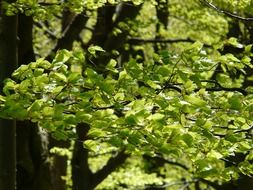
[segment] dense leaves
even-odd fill
[[[124,147],[129,151],[152,155],[163,155],[170,158],[179,159],[186,156],[191,163],[193,172],[196,177],[226,181],[238,176],[237,172],[251,175],[253,171],[250,162],[251,157],[240,163],[238,168],[230,167],[225,167],[223,160],[238,153],[252,152],[252,97],[250,93],[236,90],[236,84],[222,83],[222,76],[217,82],[209,79],[210,73],[214,72],[217,61],[209,58],[201,47],[201,43],[196,43],[183,51],[181,55],[171,55],[165,52],[160,55],[150,64],[146,63],[141,64],[133,60],[125,64],[124,69],[118,70],[115,59],[109,62],[107,75],[98,74],[90,65],[85,62],[83,53],[64,50],[59,51],[51,63],[40,58],[35,62],[22,66],[14,72],[12,79],[7,79],[4,89],[5,96],[1,96],[1,117],[7,118],[12,117],[23,120],[28,119],[38,123],[42,127],[53,133],[57,139],[74,139],[75,126],[79,123],[90,123],[91,129],[88,134],[89,139],[84,142],[85,147],[96,152],[99,148],[98,142],[106,142],[116,147]],[[244,70],[245,64],[231,54],[225,54],[216,59],[230,59],[229,66],[240,65],[240,69]],[[92,47],[89,51],[92,54],[103,49]],[[166,62],[166,56],[171,56],[170,62]],[[231,80],[227,74],[227,80]]]
[[[120,189],[185,188],[198,189],[194,185],[201,183],[201,188],[209,186],[215,188],[244,176],[253,176],[253,148],[252,137],[253,133],[252,64],[251,25],[234,21],[232,13],[239,13],[241,17],[252,13],[250,1],[196,1],[192,0],[176,1],[123,1],[52,1],[48,3],[37,1],[17,1],[11,4],[4,3],[7,15],[19,14],[23,13],[28,16],[32,16],[37,26],[34,30],[34,48],[37,55],[37,61],[22,65],[13,72],[12,76],[4,81],[3,93],[0,97],[0,117],[5,119],[30,120],[51,134],[55,139],[81,142],[85,150],[89,150],[89,168],[94,172],[99,171],[116,152],[123,150],[131,156],[121,168],[109,176],[97,189]],[[77,17],[82,16],[85,27],[81,28],[72,50],[62,49],[54,52],[55,41],[59,41],[66,36],[61,20],[66,10]],[[130,19],[119,14],[124,3],[131,7],[138,7]],[[164,11],[170,19],[167,25],[158,17],[157,8],[163,3],[168,5]],[[111,21],[106,20],[106,27],[101,29],[100,22],[111,7],[116,12],[111,15]],[[76,127],[84,123],[88,134],[80,138]],[[71,156],[69,151],[55,147],[50,152]],[[237,36],[233,32],[236,23],[240,31]],[[48,19],[53,22],[42,23]],[[106,31],[107,35],[101,34]]]

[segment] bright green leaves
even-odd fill
[[[143,77],[143,69],[142,65],[137,63],[136,61],[132,59],[132,60],[129,61],[125,66],[125,68],[127,72],[132,78],[137,79],[142,79]]]
[[[41,59],[17,69],[13,74],[13,79],[6,79],[4,90],[5,96],[1,96],[1,117],[5,118],[28,119],[34,122],[38,122],[40,126],[51,132],[55,138],[61,139],[74,138],[75,127],[81,123],[88,124],[90,128],[83,146],[95,152],[101,149],[100,142],[119,148],[124,148],[128,151],[141,153],[159,154],[172,158],[179,159],[183,156],[187,157],[193,164],[193,170],[199,176],[208,178],[213,176],[218,167],[222,176],[216,180],[224,180],[229,178],[229,171],[236,177],[236,171],[224,167],[222,159],[237,153],[244,153],[252,149],[252,142],[249,138],[253,115],[252,96],[244,97],[240,92],[230,90],[231,85],[223,86],[227,82],[226,77],[230,78],[227,70],[217,77],[218,81],[210,80],[217,64],[203,52],[201,44],[197,43],[185,50],[180,56],[172,56],[165,52],[161,55],[156,57],[155,63],[139,63],[133,59],[126,63],[121,71],[117,69],[117,61],[112,59],[107,65],[104,73],[99,73],[96,68],[85,63],[83,52],[71,52],[66,50],[58,51],[56,56],[52,63]],[[219,57],[221,60],[225,58],[236,64],[232,67],[238,69],[243,67],[236,67],[242,62],[236,57],[228,55]],[[103,50],[98,47],[92,47],[89,53],[94,55]],[[244,163],[241,170],[246,173],[250,171],[245,169]]]
[[[10,91],[14,91],[15,90],[17,86],[15,82],[16,81],[14,81],[10,79],[7,79],[3,82],[5,82],[5,87],[4,85],[3,91],[5,94],[6,95],[10,95]]]
[[[204,107],[207,103],[202,99],[198,97],[193,95],[188,95],[190,96],[185,96],[185,98],[184,99],[191,104],[199,108]]]
[[[51,74],[53,75],[49,76],[57,81],[62,81],[66,83],[67,81],[67,77],[62,73],[53,73]]]
[[[105,52],[105,50],[104,50],[99,46],[90,46],[88,49],[88,51],[91,55],[96,56],[96,53],[99,52]]]
[[[197,176],[203,178],[212,179],[214,177],[220,177],[221,175],[221,173],[222,170],[224,166],[223,167],[223,162],[217,159],[213,158],[210,158],[206,159],[202,159],[198,160],[194,163],[197,170]],[[220,174],[220,175],[216,175],[219,174]]]
[[[226,43],[238,48],[243,48],[244,47],[243,44],[239,43],[237,38],[233,37],[229,38],[226,42]]]
[[[25,120],[27,117],[28,113],[26,109],[24,107],[30,104],[29,100],[27,98],[23,98],[18,95],[14,94],[10,95],[8,95],[8,96],[4,98],[2,97],[1,99],[5,101],[1,102],[2,104],[0,108],[0,117],[5,118],[15,118],[21,120]]]
[[[60,65],[66,63],[70,58],[72,54],[72,53],[66,50],[60,50],[62,51],[58,51],[55,57],[52,62],[52,64],[56,64]]]
[[[118,73],[118,70],[116,69],[117,63],[117,61],[113,59],[111,59],[107,65],[106,68],[106,70],[108,70],[114,73]]]
[[[242,101],[241,103],[242,96],[238,95],[234,95],[230,97],[229,96],[228,103],[230,104],[230,108],[234,110],[238,110],[239,111],[240,110],[242,106]]]
[[[102,81],[100,80],[103,80],[103,76],[102,75],[98,75],[97,72],[90,68],[87,68],[85,71],[86,74],[88,79],[93,83],[91,84],[98,84]]]

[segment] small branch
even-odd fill
[[[210,2],[206,0],[198,0],[203,3],[207,6],[218,12],[223,14],[229,17],[238,19],[244,21],[253,21],[253,17],[243,17],[230,12],[224,10],[219,8]]]
[[[170,44],[183,42],[188,43],[195,43],[196,41],[197,40],[193,40],[189,38],[183,39],[150,39],[134,38],[129,38],[128,41],[128,43],[132,44],[132,45],[148,43],[170,43]],[[203,44],[203,47],[210,48],[213,46],[207,44]]]
[[[249,127],[251,128],[240,130],[236,130],[234,133],[249,132],[253,129],[253,126]]]
[[[221,87],[217,88],[205,88],[206,91],[212,92],[213,90],[213,92],[216,91],[223,91],[232,92],[236,91],[239,92],[245,96],[248,94],[244,89],[238,88],[230,88]],[[197,91],[201,89],[199,89],[194,90]]]
[[[129,156],[129,154],[125,153],[124,149],[123,151],[119,152],[117,156],[113,157],[111,157],[105,166],[100,170],[96,172],[93,176],[94,181],[93,182],[93,186],[94,188],[99,184],[110,174],[117,168],[122,165]]]
[[[47,7],[45,6],[51,6],[62,5],[62,3],[50,3],[42,2],[37,3],[41,6]]]
[[[172,161],[166,159],[161,156],[157,155],[158,156],[154,156],[152,157],[148,155],[147,155],[142,156],[146,159],[151,160],[153,160],[159,163],[159,165],[168,164],[177,166],[187,171],[189,171],[189,168],[186,166],[180,163]]]
[[[188,39],[149,39],[135,38],[131,38],[127,40],[129,41],[128,42],[132,44],[137,44],[141,43],[139,44],[148,43],[176,43],[183,42],[194,43],[195,41],[191,39],[187,38]]]
[[[180,93],[182,93],[182,90],[178,87],[172,84],[168,83],[167,82],[163,88],[164,89],[173,89],[179,92]]]
[[[64,49],[71,50],[73,45],[73,42],[78,39],[79,35],[85,26],[87,21],[88,21],[88,18],[83,15],[85,13],[80,13],[82,14],[77,15],[68,25],[63,33],[63,35],[57,42],[56,46],[54,47],[46,58],[48,60],[52,59],[50,58],[51,54],[56,52],[56,51],[60,49]]]
[[[54,40],[57,39],[58,39],[57,36],[53,33],[54,32],[50,30],[45,26],[44,25],[44,24],[40,22],[35,22],[35,25],[40,28],[44,31],[46,32],[46,35],[47,33],[49,37]]]
[[[202,80],[199,82],[204,82],[213,83],[216,87],[209,88],[205,88],[205,90],[210,92],[215,91],[225,91],[232,92],[236,91],[239,92],[245,96],[248,95],[248,92],[241,88],[232,88],[222,87],[220,83],[214,80]],[[197,89],[193,90],[196,92],[200,90],[199,88]]]
[[[220,189],[221,186],[220,185],[216,183],[202,178],[198,178],[199,181],[208,185],[214,188],[215,189]]]
[[[150,188],[154,189],[158,189],[165,188],[177,185],[185,185],[180,189],[184,189],[192,183],[195,183],[196,181],[197,180],[193,180],[189,181],[178,181],[170,183],[165,183],[161,185],[147,185],[145,189],[152,189]]]

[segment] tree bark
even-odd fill
[[[47,133],[42,133],[37,125],[29,121],[18,121],[17,124],[17,190],[51,190],[53,189],[52,185],[49,159],[48,148],[48,142]],[[19,40],[18,49],[18,56],[19,58],[18,65],[27,64],[33,61],[35,61],[35,57],[33,49],[33,21],[32,17],[25,16],[23,13],[18,16],[18,24],[19,22],[18,31]]]
[[[71,50],[73,46],[73,42],[78,39],[79,35],[84,28],[88,20],[88,17],[84,15],[86,13],[84,12],[74,16],[72,17],[74,18],[69,19],[69,23],[64,22],[63,26],[62,26],[64,29],[62,36],[57,42],[55,46],[46,58],[47,60],[51,60],[55,53],[60,49],[64,49]]]
[[[92,173],[90,169],[89,170],[88,159],[88,150],[83,148],[83,143],[86,139],[88,137],[86,137],[90,127],[86,124],[80,124],[76,127],[76,131],[78,138],[76,142],[75,142],[72,159],[71,166],[72,164],[72,174],[73,190],[92,190]]]
[[[5,190],[16,190],[16,145],[15,137],[16,133],[15,122],[14,120],[10,120],[0,119],[0,189]],[[11,74],[17,66],[17,16],[8,16],[4,15],[4,10],[0,3],[0,68],[0,86],[2,90],[3,84],[3,80],[11,75]],[[9,3],[14,2],[13,0],[6,1]]]
[[[158,23],[156,25],[156,39],[161,39],[162,37],[160,33],[162,31],[160,31],[162,26],[165,28],[163,29],[167,29],[169,18],[168,4],[168,0],[162,1],[164,0],[157,0],[156,10],[156,14],[158,19]],[[155,52],[158,52],[160,48],[161,49],[166,49],[166,44],[159,44],[155,43],[154,46]]]
[[[66,176],[67,174],[67,164],[68,158],[69,157],[65,156],[55,154],[50,156],[51,158],[51,174],[54,190],[64,190],[67,188],[66,183],[66,181],[62,179],[62,176]],[[50,148],[57,147],[66,149],[70,147],[70,142],[68,141],[61,141],[54,139],[51,136],[50,138]]]
[[[114,171],[125,162],[125,161],[129,156],[124,150],[120,151],[117,155],[110,158],[107,163],[103,168],[99,170],[95,173],[92,173],[89,167],[88,160],[89,155],[88,154],[88,150],[83,147],[83,143],[87,138],[87,134],[90,128],[91,127],[87,124],[82,123],[77,126],[76,130],[78,138],[74,146],[72,161],[72,174],[73,190],[92,190],[96,188],[106,177]]]
[[[134,6],[133,4],[129,3],[122,3],[116,8],[115,12],[113,8],[102,7],[102,8],[98,10],[98,15],[105,14],[105,15],[108,20],[106,23],[108,25],[107,27],[103,26],[105,22],[98,20],[93,35],[94,35],[89,43],[90,44],[98,45],[102,47],[106,52],[99,55],[99,58],[87,59],[89,60],[93,63],[95,63],[97,67],[97,71],[102,72],[103,74],[105,65],[109,62],[110,59],[117,59],[119,55],[114,55],[111,51],[116,50],[122,55],[125,50],[125,49],[124,45],[127,43],[130,31],[124,27],[120,27],[119,23],[125,23],[129,20],[134,20],[139,13],[141,9],[142,5]],[[106,31],[106,33],[102,35],[95,35],[99,33],[101,28],[103,28],[103,31]],[[116,34],[114,34],[113,31],[115,29],[120,29],[122,33]],[[112,12],[114,11],[115,13],[115,18],[113,22],[112,16],[113,16]],[[100,17],[96,18],[100,20]],[[100,37],[97,40],[96,37]]]

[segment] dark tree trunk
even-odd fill
[[[49,161],[47,147],[48,149],[48,140],[46,134],[43,135],[41,131],[36,124],[34,124],[29,121],[23,121],[21,122],[17,122],[17,190],[53,190],[51,178],[50,167],[50,163]]]
[[[99,8],[97,11],[97,20],[92,37],[88,44],[86,45],[88,46],[92,44],[100,46],[103,46],[108,36],[112,31],[114,26],[113,25],[113,16],[115,12],[115,6],[106,6]]]
[[[50,53],[46,58],[47,60],[51,60],[54,55],[59,49],[63,49],[72,50],[73,44],[73,42],[79,38],[79,35],[84,28],[87,22],[89,17],[85,16],[85,12],[81,13],[77,15],[72,15],[69,11],[67,14],[69,13],[69,18],[68,22],[62,22],[62,29],[64,30],[62,36],[57,42],[55,46]],[[67,18],[65,14],[63,18]]]
[[[55,155],[51,155],[51,174],[54,190],[64,190],[67,188],[66,183],[66,181],[62,179],[62,176],[66,176],[67,174],[67,164],[68,158],[69,157],[65,156],[54,154]],[[50,148],[56,147],[63,148],[69,148],[70,146],[70,142],[68,141],[60,141],[56,140],[51,137],[50,140]]]
[[[117,6],[116,10],[114,7],[103,7],[98,10],[98,15],[106,17],[106,21],[101,19],[101,17],[97,17],[98,20],[94,30],[92,40],[87,44],[92,44],[101,46],[106,52],[106,53],[99,55],[99,58],[94,58],[91,62],[97,64],[97,70],[102,73],[104,72],[104,66],[108,63],[110,59],[117,59],[119,55],[115,55],[111,52],[116,49],[119,53],[121,55],[126,51],[124,46],[127,42],[129,35],[129,30],[124,27],[120,27],[119,23],[127,23],[127,21],[135,19],[141,9],[142,5],[136,6],[132,4],[128,3],[122,3]],[[121,34],[113,34],[113,30],[117,28],[121,30]],[[123,61],[127,60],[124,55]],[[113,20],[113,16],[116,18]],[[101,30],[104,31],[105,32],[101,32]]]
[[[76,131],[78,138],[76,142],[75,142],[72,159],[72,174],[73,190],[92,190],[92,173],[90,169],[89,170],[88,159],[88,150],[83,148],[83,143],[86,139],[87,134],[89,130],[89,125],[85,124],[80,124],[76,127]]]
[[[124,150],[120,151],[115,157],[111,157],[107,163],[103,168],[99,170],[95,173],[92,173],[89,167],[88,160],[88,150],[83,147],[83,143],[87,138],[87,134],[90,128],[91,127],[87,124],[82,123],[84,124],[79,124],[76,129],[77,134],[78,138],[74,146],[72,161],[72,174],[73,190],[92,190],[96,188],[106,177],[114,171],[125,162],[125,161],[129,156]]]
[[[0,190],[12,190],[16,189],[16,177],[15,173],[16,169],[16,143],[15,136],[16,134],[15,121],[11,120],[0,119]],[[0,86],[2,90],[3,84],[3,80],[8,77],[10,77],[12,72],[17,66],[17,16],[5,16],[3,6],[2,8],[0,3],[0,82]],[[8,4],[9,3],[15,2],[11,0],[7,0]]]
[[[156,25],[156,39],[161,39],[162,37],[160,33],[161,32],[161,28],[164,27],[164,29],[167,29],[169,18],[168,4],[168,0],[157,0],[156,10],[156,14],[158,19],[158,23]],[[165,42],[164,44],[162,44],[156,43],[154,48],[156,53],[157,52],[161,49],[165,50],[166,46]]]
[[[32,123],[29,121],[18,121],[17,124],[17,190],[53,190],[52,185],[50,173],[50,167],[48,155],[48,141],[46,133],[41,133],[41,131],[37,125]],[[18,30],[19,42],[18,47],[19,45],[18,53],[19,59],[18,64],[20,65],[29,63],[35,61],[35,57],[33,49],[33,21],[32,17],[28,17],[22,14],[18,16],[19,25]]]

